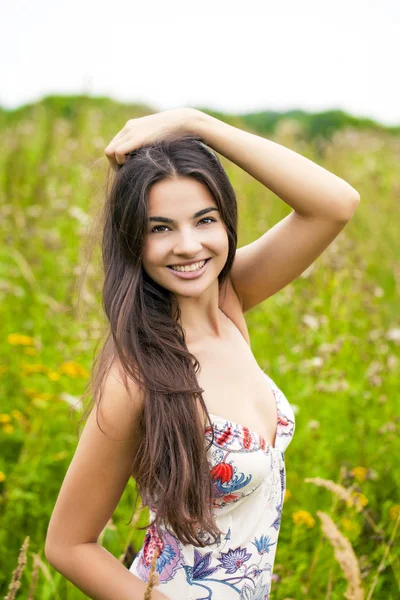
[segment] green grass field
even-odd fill
[[[295,113],[271,121],[261,115],[256,118],[227,117],[230,123],[264,135],[310,158],[350,183],[361,194],[361,202],[352,220],[324,253],[300,278],[246,314],[254,356],[285,394],[296,410],[296,432],[286,454],[287,487],[271,595],[272,600],[316,599],[393,600],[400,598],[400,551],[398,529],[400,522],[400,396],[400,331],[399,308],[400,272],[399,211],[400,185],[400,132],[338,114],[313,117]],[[78,401],[87,383],[96,345],[102,337],[105,324],[102,312],[99,250],[92,255],[79,307],[77,303],[77,280],[86,264],[87,233],[102,204],[108,163],[103,150],[128,119],[155,112],[150,107],[121,105],[107,99],[51,97],[12,112],[0,111],[0,213],[1,245],[0,297],[2,306],[0,384],[0,595],[6,596],[24,539],[30,537],[16,598],[74,600],[87,597],[51,567],[44,557],[44,538],[54,503],[77,443]],[[254,240],[290,212],[291,208],[238,167],[221,157],[237,195],[239,210],[239,247]],[[144,533],[136,534],[129,522],[135,485],[131,479],[100,541],[116,557],[140,549]],[[144,508],[139,515],[139,523],[145,526],[148,513]]]

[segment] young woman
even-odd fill
[[[294,435],[294,413],[285,395],[257,363],[253,355],[244,314],[297,278],[331,243],[350,220],[361,198],[347,182],[285,147],[222,122],[193,108],[171,110],[129,121],[104,151],[116,174],[105,202],[102,250],[105,274],[103,301],[110,332],[98,358],[91,386],[96,406],[92,406],[49,523],[45,551],[48,562],[90,597],[102,600],[181,599],[240,600],[269,598],[286,482],[284,452]],[[237,164],[287,203],[294,210],[254,242],[237,249],[237,207],[234,191],[214,150]],[[98,537],[111,517],[131,475],[142,500],[150,509],[151,519],[142,547],[128,570],[98,543]]]

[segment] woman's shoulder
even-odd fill
[[[100,405],[99,407],[102,414],[103,420],[108,421],[112,428],[117,426],[126,427],[128,431],[133,422],[138,420],[144,405],[143,393],[138,383],[125,371],[119,358],[115,356],[105,376],[103,384]],[[121,424],[125,421],[125,425]]]

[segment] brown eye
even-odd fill
[[[155,233],[159,232],[157,230],[161,227],[167,227],[163,225],[159,225],[161,226],[156,226],[151,229],[150,232],[151,233]]]
[[[164,231],[159,231],[159,228],[162,227],[167,228],[167,226],[163,225],[153,227],[150,231],[150,233],[161,233]],[[209,218],[204,218],[199,221],[199,223],[206,221],[216,222],[216,219],[208,217]]]
[[[207,220],[212,222],[216,222],[216,220],[212,218],[205,218],[200,221],[199,222],[199,223],[203,221],[207,221]]]

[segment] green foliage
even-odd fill
[[[384,126],[371,119],[354,117],[340,110],[330,110],[318,113],[311,113],[301,110],[290,110],[285,112],[269,111],[240,115],[246,127],[253,129],[262,135],[271,135],[275,133],[280,121],[289,120],[296,122],[303,130],[303,134],[308,143],[319,139],[331,139],[335,132],[351,127],[356,130],[370,130],[374,132],[380,131],[390,133],[397,136],[400,132],[400,127],[396,127]]]
[[[386,128],[366,119],[357,119],[337,110],[312,115],[299,110],[234,116],[211,113],[218,118],[269,137],[305,155],[349,182],[361,194],[361,202],[351,222],[316,262],[292,284],[246,314],[254,354],[261,367],[271,375],[296,409],[296,434],[285,455],[287,467],[287,493],[275,566],[272,598],[326,598],[329,580],[332,586],[331,600],[343,599],[347,584],[329,541],[323,535],[318,512],[327,513],[352,544],[359,561],[365,590],[371,588],[400,511],[399,424],[399,344],[398,293],[400,282],[397,197],[400,189],[398,128]],[[95,347],[102,334],[101,283],[96,256],[84,286],[85,314],[76,305],[76,279],[86,259],[83,251],[89,226],[103,200],[102,186],[108,165],[103,150],[127,120],[150,113],[150,107],[119,105],[107,98],[51,97],[13,111],[0,111],[0,132],[3,151],[0,156],[0,234],[0,299],[2,303],[0,385],[0,594],[5,595],[24,539],[30,535],[28,558],[17,597],[27,599],[35,555],[40,556],[36,598],[76,599],[86,597],[47,563],[43,550],[48,522],[64,477],[77,443],[78,401],[86,385]],[[239,246],[253,241],[290,212],[289,207],[259,183],[222,157],[239,199]],[[140,548],[145,532],[132,534],[130,519],[135,485],[130,481],[104,534],[103,545],[118,558],[130,540],[135,551]],[[398,544],[393,544],[380,571],[374,594],[376,598],[397,598],[400,590]],[[326,488],[303,480],[316,477],[335,482],[365,498],[369,502],[359,513]],[[143,510],[139,523],[145,526],[148,514]]]

